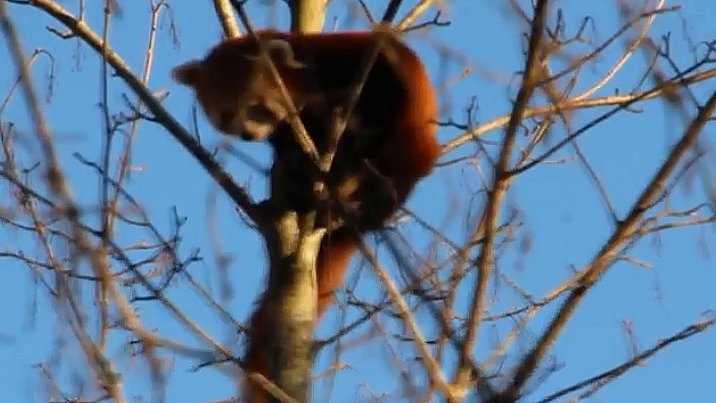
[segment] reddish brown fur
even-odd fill
[[[389,37],[374,65],[336,151],[327,181],[333,192],[327,217],[318,224],[333,228],[325,237],[317,260],[318,304],[316,319],[330,306],[333,294],[342,284],[346,268],[357,247],[357,238],[352,234],[380,229],[405,201],[417,181],[430,172],[438,156],[439,148],[435,137],[437,109],[434,91],[423,65],[415,53],[394,37]],[[175,69],[174,76],[178,81],[194,88],[200,103],[216,127],[228,134],[240,135],[248,140],[261,140],[267,137],[274,147],[274,162],[293,176],[287,182],[286,196],[297,211],[312,208],[321,199],[310,186],[315,175],[312,162],[300,150],[283,112],[285,106],[263,64],[245,58],[259,54],[255,40],[244,37],[226,41],[215,47],[204,61],[187,63]],[[300,35],[265,31],[258,33],[262,39],[281,39],[290,44],[296,60],[303,68],[287,62],[283,54],[271,53],[273,60],[300,113],[300,117],[320,153],[326,152],[334,128],[330,118],[338,108],[344,107],[351,94],[364,59],[374,43],[375,35],[369,32],[310,34]],[[247,370],[267,374],[267,356],[262,344],[267,331],[265,313],[270,309],[262,304],[255,312],[251,322],[252,335],[246,358]],[[262,391],[248,390],[247,401],[255,403],[267,400]],[[246,124],[254,119],[261,124],[256,131]]]

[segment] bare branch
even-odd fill
[[[522,387],[563,328],[589,290],[612,264],[617,256],[616,251],[629,240],[637,228],[640,219],[643,215],[653,204],[653,200],[660,195],[665,182],[678,165],[679,161],[684,157],[696,142],[704,126],[716,110],[716,92],[714,92],[693,120],[689,124],[680,140],[674,145],[666,160],[652,178],[632,207],[628,215],[617,227],[581,276],[577,287],[570,292],[567,298],[536,344],[524,358],[518,368],[510,385],[502,395],[511,398],[518,396]]]
[[[484,238],[481,251],[477,261],[478,275],[473,293],[467,326],[467,332],[460,352],[459,367],[456,378],[456,384],[464,386],[468,384],[470,377],[469,367],[466,363],[466,358],[471,355],[477,339],[478,330],[485,310],[484,302],[487,294],[487,287],[494,263],[494,254],[495,231],[502,204],[510,179],[510,161],[515,143],[518,127],[523,118],[525,109],[540,77],[539,56],[542,51],[542,40],[549,8],[549,0],[539,0],[536,5],[531,30],[528,54],[525,66],[523,80],[515,102],[501,146],[499,159],[494,167],[493,180],[484,212],[484,220],[480,223],[480,227],[484,227]]]
[[[223,29],[224,33],[227,38],[232,38],[240,36],[241,33],[236,20],[232,12],[232,6],[230,0],[212,0],[217,17]]]
[[[591,395],[598,389],[615,380],[635,367],[643,365],[645,361],[652,357],[673,343],[683,341],[706,331],[712,326],[716,324],[716,318],[712,314],[710,318],[704,318],[695,323],[668,337],[661,339],[651,347],[636,355],[627,361],[621,364],[592,377],[588,378],[573,385],[560,390],[537,401],[536,403],[547,403],[569,394],[585,388],[589,388],[589,390],[580,396],[578,400],[583,400]]]

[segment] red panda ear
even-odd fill
[[[176,67],[172,71],[172,75],[174,80],[179,83],[188,86],[194,87],[198,81],[200,75],[203,69],[203,65],[201,61],[193,60],[182,64]]]

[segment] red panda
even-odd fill
[[[431,171],[440,152],[436,137],[437,103],[435,93],[425,68],[416,54],[396,37],[384,33],[382,47],[374,62],[337,146],[331,143],[335,140],[335,117],[343,113],[353,95],[365,61],[375,45],[376,32],[358,32],[300,34],[261,31],[256,34],[262,40],[309,135],[321,155],[333,149],[332,164],[324,180],[332,191],[326,220],[318,223],[328,228],[317,258],[316,270],[318,289],[316,321],[332,302],[333,294],[342,284],[346,269],[357,248],[359,234],[380,229],[405,201],[417,182]],[[259,56],[259,45],[253,37],[245,36],[224,41],[211,50],[204,60],[184,63],[173,70],[174,80],[194,90],[199,103],[212,125],[222,132],[252,141],[267,140],[273,145],[275,165],[281,164],[283,172],[291,175],[283,191],[294,209],[300,211],[310,208],[320,199],[312,187],[317,165],[300,147],[289,123],[290,109],[267,66]],[[267,353],[262,342],[267,331],[264,313],[269,309],[261,304],[252,317],[250,340],[246,355],[246,370],[267,374]],[[249,391],[247,402],[265,402],[266,396],[260,391]]]

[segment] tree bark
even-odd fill
[[[270,226],[262,231],[266,240],[270,260],[269,277],[265,305],[271,308],[268,320],[269,328],[267,344],[269,353],[269,378],[287,394],[300,402],[310,401],[311,379],[313,364],[313,333],[316,313],[317,291],[315,265],[324,230],[314,228],[313,219],[315,212],[299,215],[287,208],[282,192],[289,185],[290,175],[282,170],[280,161],[275,161],[271,179]],[[320,32],[323,25],[327,0],[294,0],[289,2],[292,32]]]
[[[320,32],[323,27],[328,0],[291,0],[289,4],[291,15],[291,32]]]
[[[313,230],[310,221],[290,211],[272,219],[274,227],[268,230],[266,235],[270,260],[269,283],[265,297],[266,306],[272,308],[267,312],[269,329],[267,343],[269,353],[269,376],[285,393],[301,402],[310,401],[310,394],[312,363],[313,329],[317,297],[315,263],[323,234],[323,230]]]

